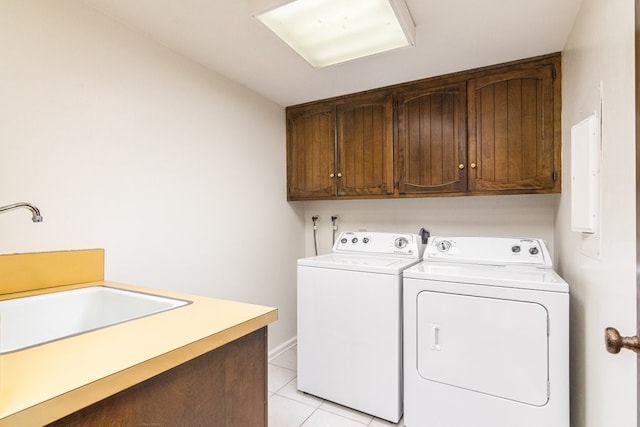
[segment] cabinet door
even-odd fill
[[[336,195],[335,181],[333,177],[335,166],[335,108],[333,104],[315,104],[311,106],[295,107],[287,110],[287,200],[314,199],[331,197]]]
[[[379,94],[370,94],[353,97],[344,100],[337,105],[337,127],[338,167],[336,171],[337,192],[338,196],[364,196],[393,194],[393,98],[391,93],[386,92]]]
[[[469,162],[471,168],[469,172],[469,191],[484,192],[506,191],[521,192],[548,192],[554,189],[556,175],[554,168],[554,118],[559,117],[560,111],[554,112],[554,79],[556,73],[553,64],[547,64],[534,67],[501,72],[468,81]]]
[[[432,84],[423,84],[398,93],[398,160],[399,174],[398,178],[400,194],[419,193],[464,192],[467,187],[466,144],[466,83],[462,82],[457,84],[437,87]]]

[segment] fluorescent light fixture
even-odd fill
[[[279,0],[279,6],[256,14],[256,18],[262,22],[314,67],[322,67],[415,44],[415,26],[404,0],[294,0],[283,3]]]

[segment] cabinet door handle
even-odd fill
[[[458,167],[461,171],[462,170],[465,168],[465,165],[463,164],[459,164]]]
[[[338,173],[337,175],[339,179],[340,178],[342,177],[342,173]]]
[[[476,169],[477,166],[476,163],[471,163],[471,165],[470,165],[472,169]]]
[[[331,173],[330,176],[330,178],[334,178],[335,174],[334,176],[334,173]]]

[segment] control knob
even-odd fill
[[[521,251],[521,247],[518,245],[514,245],[513,247],[512,245],[511,251],[512,249],[512,253],[519,253]]]
[[[346,244],[348,242],[347,238],[344,238],[344,237],[339,241],[343,244]]]
[[[398,237],[400,238],[396,238],[395,243],[395,247],[399,249],[403,249],[404,248],[408,245],[408,241],[407,239],[403,237]]]
[[[446,240],[443,240],[436,243],[436,245],[437,249],[441,252],[445,252],[449,250],[451,246],[451,244],[450,242]]]
[[[529,253],[532,255],[537,255],[539,252],[539,248],[534,246],[529,248]]]
[[[365,244],[369,243],[370,239],[368,237],[364,237],[363,240],[362,240],[364,244]]]
[[[355,244],[358,242],[358,238],[357,237],[353,237],[355,238],[352,238],[352,243]]]

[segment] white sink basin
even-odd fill
[[[0,301],[0,354],[11,352],[94,330],[172,309],[191,303],[190,301],[176,299],[138,292],[100,286],[90,287]]]

